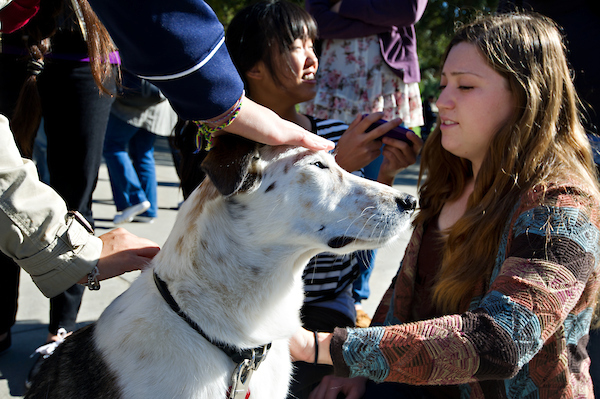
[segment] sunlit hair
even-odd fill
[[[550,184],[573,181],[586,188],[589,195],[598,196],[597,177],[589,144],[580,121],[579,102],[572,81],[560,32],[551,20],[535,14],[505,14],[483,17],[470,24],[460,28],[449,45],[443,61],[455,44],[466,42],[475,45],[492,68],[508,80],[509,87],[516,101],[516,112],[505,126],[501,127],[492,140],[478,175],[464,215],[447,233],[442,264],[433,292],[433,300],[438,309],[447,312],[466,311],[475,288],[488,282],[494,265],[500,239],[511,212],[522,194],[538,185],[542,191]],[[467,180],[473,175],[469,161],[457,157],[443,150],[439,122],[424,146],[421,168],[421,177],[426,176],[420,190],[420,210],[415,223],[426,223],[439,214],[444,202],[456,200],[464,190]]]
[[[239,11],[229,24],[226,35],[226,43],[232,59],[245,84],[248,93],[248,87],[246,73],[254,67],[258,62],[262,61],[277,84],[281,84],[277,67],[273,63],[277,55],[283,56],[289,63],[290,47],[296,39],[310,39],[314,41],[317,36],[317,28],[316,23],[310,14],[300,6],[284,0],[277,0],[273,1],[262,1],[249,6]]]

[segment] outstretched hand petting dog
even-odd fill
[[[286,144],[300,146],[314,150],[324,150],[328,151],[334,148],[334,143],[324,138],[310,132],[298,125],[282,118],[270,109],[259,104],[244,96],[242,99],[243,105],[239,110],[239,114],[228,127],[221,131],[223,133],[227,132],[236,134],[257,142],[270,145],[282,145]],[[218,135],[218,132],[213,135]]]
[[[99,271],[98,280],[103,280],[117,276],[131,271],[144,269],[150,262],[160,249],[158,245],[152,241],[142,237],[137,236],[122,228],[117,228],[99,236],[103,244],[101,253],[97,265]],[[87,276],[77,283],[83,284],[88,283]]]

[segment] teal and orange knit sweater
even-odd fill
[[[586,347],[599,279],[600,235],[598,205],[574,187],[561,186],[547,192],[542,206],[539,194],[534,189],[519,201],[502,237],[491,281],[481,285],[488,288],[472,299],[469,312],[409,323],[414,289],[417,259],[424,226],[416,226],[397,275],[376,312],[373,322],[384,326],[364,329],[336,329],[330,346],[336,374],[344,376],[365,376],[376,382],[392,381],[418,385],[458,385],[463,398],[503,397],[510,398],[586,398],[594,397]]]

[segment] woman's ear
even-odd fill
[[[247,78],[250,80],[250,79],[257,80],[262,80],[264,76],[265,71],[265,67],[263,61],[259,61],[249,70],[245,73]]]

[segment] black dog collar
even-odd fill
[[[242,363],[245,359],[252,360],[257,363],[260,363],[270,348],[271,343],[256,348],[246,349],[242,349],[236,348],[224,343],[214,340],[207,336],[199,326],[184,312],[181,309],[169,291],[166,283],[153,272],[154,280],[159,291],[163,298],[175,313],[177,313],[186,323],[200,334],[204,338],[212,344],[220,349],[237,364]]]

